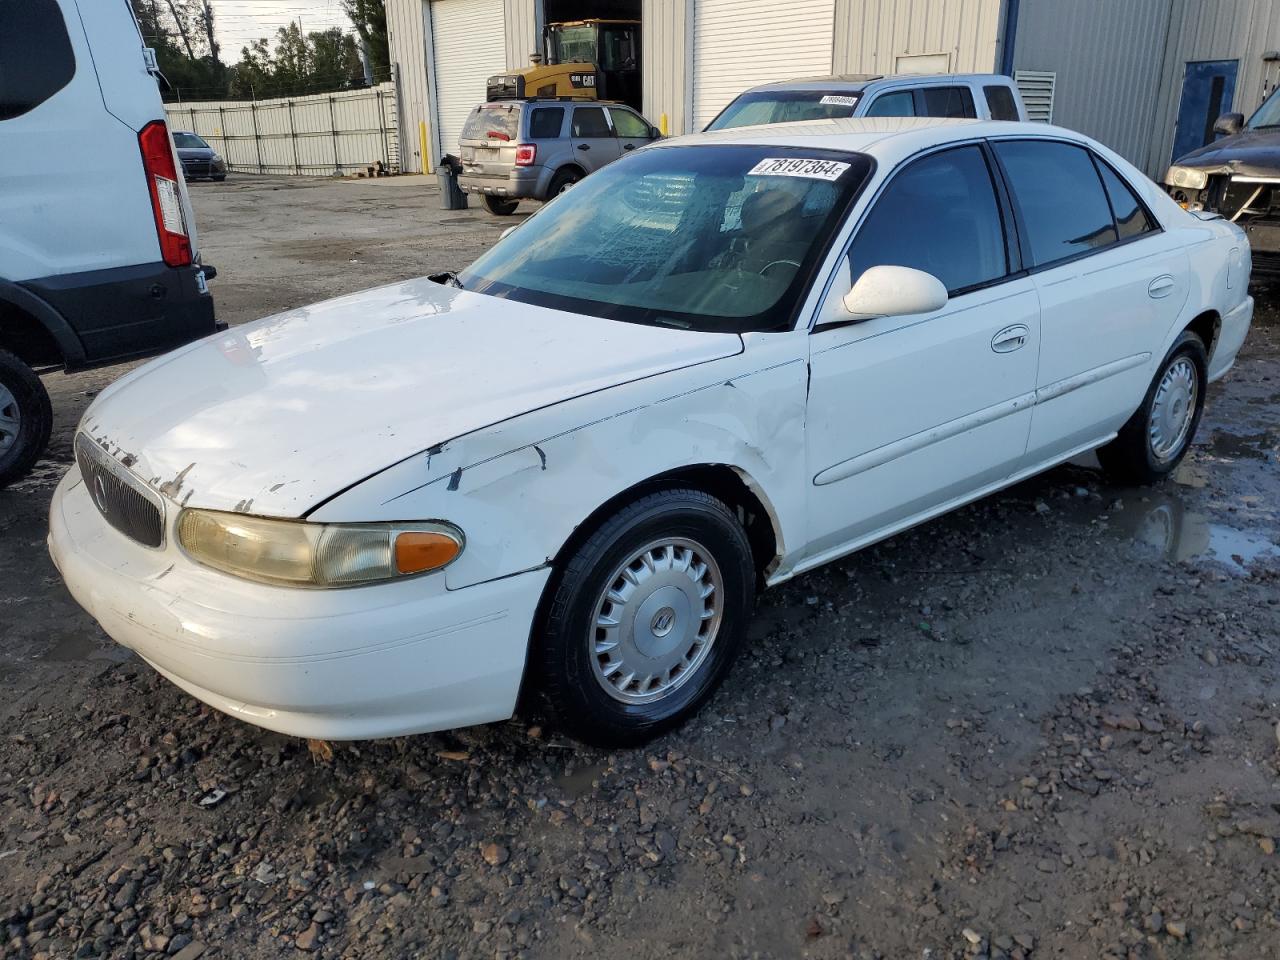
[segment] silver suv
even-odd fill
[[[520,199],[545,200],[557,195],[593,171],[660,137],[660,131],[627,105],[593,101],[533,100],[492,102],[479,105],[469,114],[459,145],[461,172],[457,183],[465,193],[482,195],[487,208],[496,215],[510,215],[516,211]]]

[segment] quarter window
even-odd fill
[[[1113,212],[1119,238],[1125,240],[1150,232],[1155,228],[1145,209],[1129,185],[1107,164],[1100,160],[1096,160]]]
[[[872,117],[903,117],[916,116],[912,91],[898,91],[881,95],[870,106],[865,116]]]
[[[991,118],[995,120],[1008,121],[1015,121],[1020,120],[1015,99],[1012,91],[1009,87],[1001,85],[988,85],[983,88]]]
[[[579,107],[574,110],[573,117],[573,136],[577,138],[595,138],[612,137],[613,133],[606,120],[603,108],[599,107]]]
[[[851,277],[856,281],[867,268],[879,265],[899,265],[921,270],[938,277],[952,294],[996,280],[1008,273],[1008,260],[1003,226],[989,169],[979,146],[964,146],[928,156],[915,162],[893,177],[859,230],[850,252]]]
[[[0,0],[0,121],[12,119],[33,110],[68,84],[75,74],[75,57],[63,17],[57,0]]]
[[[924,87],[921,91],[924,103],[923,115],[931,117],[976,118],[972,95],[967,87]]]
[[[1032,266],[1042,266],[1090,252],[1116,242],[1117,233],[1106,194],[1089,153],[1080,147],[1057,141],[994,141],[993,146],[1007,174],[1014,202],[1019,212],[1030,250]]]
[[[529,124],[529,135],[531,139],[553,139],[559,137],[562,128],[564,111],[564,107],[541,107],[533,110],[531,116]]]

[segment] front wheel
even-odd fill
[[[1194,332],[1184,331],[1175,342],[1157,372],[1145,396],[1142,404],[1113,440],[1098,450],[1098,457],[1106,472],[1121,482],[1144,484],[1154,483],[1169,475],[1179,464],[1190,447],[1203,412],[1207,382],[1207,354],[1203,341]]]
[[[596,746],[634,746],[666,732],[696,713],[723,680],[741,644],[754,599],[755,578],[750,545],[739,521],[723,502],[699,490],[668,488],[645,495],[607,519],[566,561],[554,579],[537,641],[537,666],[541,688],[562,727],[573,737]]]
[[[42,382],[30,367],[11,353],[0,349],[0,488],[19,479],[29,471],[46,448],[51,433],[52,415],[50,400]]]
[[[515,213],[520,201],[491,195],[484,195],[484,203],[487,209],[493,214],[499,216],[508,216]]]

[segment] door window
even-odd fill
[[[18,117],[36,108],[68,84],[75,74],[75,56],[57,0],[10,0],[0,3],[0,121]]]
[[[922,270],[940,279],[952,295],[996,280],[1009,273],[1004,229],[988,166],[980,147],[964,146],[928,156],[912,163],[890,181],[859,230],[850,251],[851,276],[855,281],[866,269],[878,265],[898,265]]]
[[[1019,213],[1034,266],[1042,266],[1085,254],[1116,242],[1117,233],[1106,194],[1089,153],[1082,147],[1054,141],[994,141],[993,146],[1006,172],[1014,203]]]
[[[637,115],[627,110],[616,108],[610,108],[610,115],[618,136],[622,138],[635,139],[650,139],[650,131],[648,123]]]
[[[612,137],[613,133],[607,122],[603,107],[579,107],[574,109],[572,135],[576,138],[597,138]]]
[[[870,106],[865,116],[872,117],[906,117],[915,116],[914,98],[912,92],[908,90],[886,93],[876,98]]]
[[[931,117],[975,118],[976,114],[972,95],[967,87],[950,86],[952,87],[924,87],[921,91],[924,103],[923,115]]]
[[[995,120],[1008,121],[1015,121],[1020,120],[1015,99],[1012,91],[1009,87],[1001,85],[988,85],[983,88],[991,118]]]
[[[1100,173],[1112,208],[1119,239],[1125,240],[1153,231],[1154,226],[1146,210],[1131,188],[1108,164],[1095,158]]]
[[[529,135],[531,139],[554,139],[560,137],[563,123],[564,107],[542,107],[533,110],[531,116],[529,124]]]

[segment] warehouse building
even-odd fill
[[[1280,4],[1272,0],[386,0],[394,73],[397,83],[405,171],[427,170],[442,155],[454,152],[466,114],[484,97],[487,77],[528,64],[530,55],[540,50],[544,24],[594,18],[634,19],[641,21],[642,112],[672,135],[700,130],[741,90],[762,82],[814,75],[964,72],[996,72],[1015,76],[1033,117],[1077,129],[1103,141],[1155,177],[1174,157],[1208,141],[1216,117],[1230,110],[1250,114],[1280,80]]]

